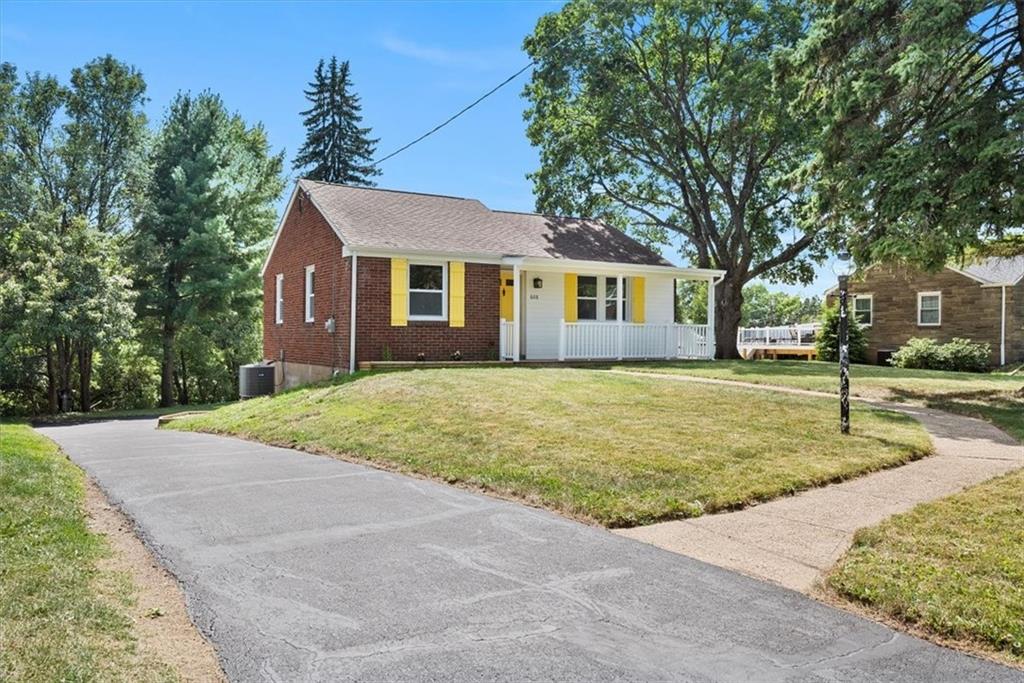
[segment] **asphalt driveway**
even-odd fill
[[[116,421],[39,429],[62,446],[137,524],[145,540],[183,584],[194,621],[215,645],[231,680],[534,680],[538,679],[747,680],[1024,681],[1023,673],[938,647],[818,603],[799,594],[537,510],[426,481],[302,453],[215,436],[155,430],[153,421]]]

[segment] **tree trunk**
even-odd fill
[[[79,343],[78,354],[79,382],[80,386],[80,410],[83,412],[90,412],[92,401],[91,390],[91,379],[93,352],[92,345],[86,342]]]
[[[57,382],[54,359],[53,345],[48,342],[45,349],[46,363],[47,385],[47,397],[48,413],[53,414],[58,412],[57,389]]]
[[[74,356],[71,339],[61,336],[56,340],[57,361],[56,372],[58,380],[58,406],[60,411],[65,412],[71,409],[72,405],[71,376],[71,368]]]
[[[188,383],[187,368],[184,355],[183,350],[179,350],[178,366],[175,374],[178,396],[178,403],[182,405],[188,405],[190,401],[188,390]]]
[[[161,392],[160,407],[170,407],[175,405],[175,390],[174,383],[175,361],[174,347],[175,337],[175,329],[173,325],[165,321],[163,328],[162,339],[161,384]]]
[[[743,298],[742,290],[743,282],[737,278],[732,278],[727,275],[715,288],[715,315],[716,359],[735,359],[740,357],[736,343],[737,334],[741,319]]]

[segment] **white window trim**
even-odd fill
[[[942,316],[942,295],[941,291],[928,291],[924,292],[918,292],[917,297],[917,325],[920,327],[936,327],[941,326]],[[924,297],[937,297],[938,301],[938,321],[933,323],[926,323],[922,322],[922,302]]]
[[[615,300],[607,297],[607,285],[608,281],[616,282],[618,276],[581,273],[577,277],[595,277],[597,290],[595,297],[580,297],[577,290],[576,300],[595,300],[596,306],[596,317],[592,319],[578,317],[579,322],[617,322],[616,317],[608,318],[606,309],[607,305]],[[622,292],[617,292],[622,302],[622,321],[627,323],[631,321],[630,306],[630,285],[628,276],[623,276]]]
[[[869,318],[871,322],[865,324],[860,322],[861,327],[871,327],[874,319],[873,300],[873,294],[868,293],[864,294],[859,293],[851,295],[854,301],[854,303],[852,308],[853,318],[856,322],[856,301],[859,299],[865,299],[869,301]]]
[[[304,286],[304,298],[305,320],[307,323],[315,321],[315,278],[313,276],[315,272],[315,265],[309,265],[305,267]],[[314,286],[311,292],[311,281]]]
[[[448,261],[415,260],[415,262],[409,261],[407,265],[407,319],[411,321],[448,321]],[[439,290],[412,289],[411,284],[411,270],[413,266],[442,266],[442,287],[441,291],[442,301],[442,312],[441,316],[415,315],[411,313],[412,294],[416,292],[423,293],[435,293]]]
[[[581,273],[577,275],[576,303],[577,313],[577,320],[581,322],[598,322],[602,320],[602,306],[603,298],[602,290],[603,280],[602,276]],[[591,277],[595,278],[595,295],[592,297],[581,297],[579,294],[579,278],[589,278]],[[579,300],[589,301],[593,300],[595,304],[594,318],[584,318],[579,315]]]
[[[284,297],[283,282],[284,278],[283,273],[277,273],[275,280],[275,320],[276,324],[283,324],[284,320]]]

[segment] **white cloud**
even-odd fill
[[[521,57],[520,53],[509,50],[464,50],[424,44],[389,34],[380,37],[380,45],[386,50],[395,54],[437,66],[486,70],[508,66],[517,57]]]

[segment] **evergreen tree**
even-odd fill
[[[378,140],[369,138],[371,128],[358,125],[362,122],[360,99],[352,90],[348,60],[340,63],[333,56],[328,65],[321,59],[316,67],[314,78],[305,94],[312,106],[301,114],[307,131],[306,140],[293,162],[293,169],[302,171],[303,176],[309,179],[358,185],[373,186],[372,178],[381,172],[371,164]]]
[[[193,328],[207,329],[218,321],[245,313],[245,318],[254,317],[261,299],[258,271],[262,253],[258,246],[271,235],[275,220],[274,202],[283,190],[282,155],[272,155],[262,126],[248,127],[239,116],[229,114],[218,96],[206,92],[196,96],[180,93],[173,102],[152,151],[151,176],[145,194],[146,203],[132,240],[139,295],[139,316],[149,324],[151,335],[159,339],[161,363],[161,406],[188,401],[188,370],[178,337]]]

